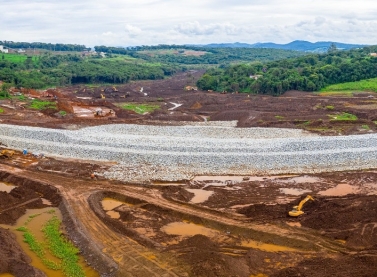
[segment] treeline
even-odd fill
[[[306,55],[301,57],[264,63],[253,63],[233,65],[222,68],[211,69],[207,71],[197,83],[198,87],[205,90],[210,90],[219,91],[256,93],[261,94],[279,95],[289,90],[316,91],[328,85],[338,83],[354,81],[377,77],[377,58],[371,56],[370,53],[377,52],[377,46],[372,46],[346,51],[340,51],[333,49],[326,54],[316,54]]]
[[[85,45],[69,44],[56,43],[56,44],[49,43],[33,42],[32,43],[26,42],[1,41],[0,40],[0,45],[1,45],[14,49],[42,49],[54,51],[79,51],[90,50],[90,48],[87,48]]]
[[[132,57],[142,59],[149,62],[172,63],[177,64],[196,65],[200,64],[205,65],[224,65],[237,62],[264,61],[269,61],[302,56],[306,53],[297,51],[276,49],[254,48],[208,48],[180,45],[159,45],[157,46],[143,46],[124,48],[115,47],[95,46],[94,48],[96,52],[102,52],[110,54],[115,54],[128,55]],[[204,52],[204,55],[185,55],[184,52],[179,50],[190,50]],[[177,54],[163,54],[163,52],[158,52],[158,50],[178,50]],[[146,52],[144,51],[153,51],[151,52]]]
[[[116,60],[95,58],[84,58],[78,55],[67,54],[69,55],[44,55],[34,59],[28,58],[23,63],[0,59],[0,80],[8,84],[11,84],[17,87],[21,87],[38,89],[48,86],[58,86],[82,83],[125,83],[132,80],[151,79],[161,79],[174,73],[179,70],[185,70],[181,67],[172,65],[142,63],[138,64],[127,63],[120,60]]]

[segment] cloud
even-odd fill
[[[175,27],[174,30],[182,34],[190,36],[209,36],[217,34],[235,35],[239,34],[242,30],[243,29],[235,26],[235,25],[228,23],[216,23],[204,25],[200,24],[197,20],[193,22],[188,22],[182,23]]]
[[[130,24],[126,24],[125,27],[125,31],[126,33],[129,37],[134,38],[141,34],[142,32],[143,31],[139,28]]]
[[[193,0],[189,1],[177,0],[109,0],[105,1],[73,0],[58,1],[54,0],[0,0],[2,9],[0,20],[0,40],[56,42],[85,44],[91,46],[102,44],[109,45],[146,45],[163,43],[170,44],[226,42],[236,41],[252,43],[269,41],[283,43],[298,39],[316,41],[325,39],[356,43],[375,43],[375,26],[377,26],[377,10],[374,0],[344,1],[334,0],[235,0],[231,1],[209,0]]]

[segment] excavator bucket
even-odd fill
[[[290,215],[288,216],[297,217],[301,215],[305,213],[302,210],[303,205],[308,201],[310,200],[314,201],[313,197],[309,195],[308,195],[301,201],[300,202],[298,206],[294,206],[292,210],[288,213]]]

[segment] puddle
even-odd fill
[[[24,241],[23,232],[17,231],[16,229],[22,226],[27,226],[27,227],[35,237],[37,241],[41,242],[44,241],[44,235],[41,230],[44,224],[54,216],[57,216],[61,221],[62,217],[61,212],[56,208],[49,208],[37,209],[30,209],[26,210],[26,214],[21,217],[17,220],[16,225],[8,225],[0,224],[0,227],[7,229],[13,232],[16,236],[17,241],[25,253],[32,259],[30,264],[34,267],[39,269],[45,273],[49,277],[66,277],[61,270],[53,270],[48,268],[35,253],[31,251],[28,244]],[[86,264],[83,257],[79,257],[79,264],[83,269],[86,277],[99,277],[99,274],[91,268]],[[50,260],[58,262],[58,259],[50,254],[49,251],[45,251],[45,257]],[[0,275],[2,277],[6,277],[4,276]]]
[[[161,230],[166,233],[170,235],[189,236],[193,236],[198,234],[205,235],[205,236],[212,237],[219,233],[218,232],[218,231],[213,230],[197,224],[182,222],[173,222],[162,227]]]
[[[254,181],[262,181],[279,179],[286,178],[294,177],[298,178],[302,178],[307,177],[312,178],[308,176],[303,176],[295,177],[299,175],[278,175],[274,176],[198,176],[194,177],[191,181],[201,181],[199,182],[208,181],[220,181],[211,183],[212,185],[215,184],[220,184],[224,185],[224,183],[229,182],[233,182]],[[290,180],[295,179],[293,178]]]
[[[16,186],[6,183],[2,182],[0,182],[0,191],[6,192],[9,193],[12,189],[16,187]]]
[[[198,189],[186,189],[187,191],[195,194],[193,198],[192,198],[190,202],[195,204],[202,203],[208,200],[208,199],[213,193],[213,191],[209,191]]]
[[[153,185],[160,186],[184,186],[187,184],[183,183],[177,183],[161,182],[152,182]]]
[[[120,217],[120,213],[115,211],[107,211],[106,214],[112,218],[115,219],[119,219]]]
[[[241,182],[245,176],[197,176],[193,178],[192,181],[218,181],[223,182],[230,181]]]
[[[279,180],[279,182],[288,183],[316,183],[321,182],[321,179],[317,177],[308,176],[304,175],[305,176],[298,176],[296,177],[283,180]]]
[[[318,192],[319,195],[330,196],[344,196],[348,194],[352,194],[360,192],[358,191],[360,190],[356,187],[352,186],[348,184],[338,184],[336,187],[328,189],[328,190]]]
[[[302,226],[300,222],[286,222],[286,224],[292,227],[301,227]]]
[[[297,252],[297,250],[295,249],[283,246],[275,245],[271,244],[267,244],[255,241],[242,241],[241,246],[251,248],[258,249],[267,252]]]
[[[125,205],[132,206],[131,204],[117,200],[116,200],[112,198],[105,198],[101,201],[103,209],[106,211],[110,211],[122,205]]]
[[[311,192],[313,191],[309,190],[301,189],[285,188],[279,188],[280,192],[285,194],[294,195],[296,196]]]
[[[51,201],[47,200],[49,199],[41,198],[42,199],[42,203],[45,205],[47,205],[51,206],[52,205]]]

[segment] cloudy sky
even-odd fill
[[[376,0],[229,0],[73,0],[0,0],[0,40],[26,41],[31,42],[74,43],[90,46],[98,45],[117,46],[170,44],[198,44],[228,42],[244,42],[248,43],[265,42],[287,43],[293,40],[324,41],[334,41],[350,43],[377,44],[377,5]]]

